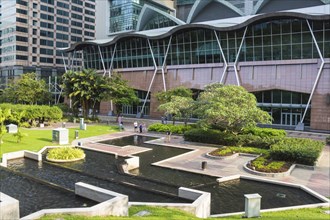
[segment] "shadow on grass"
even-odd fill
[[[53,143],[52,140],[53,139],[45,138],[37,138],[37,140],[43,141],[51,143]]]

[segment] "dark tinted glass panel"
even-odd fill
[[[290,104],[291,102],[291,92],[286,91],[282,91],[282,103]]]
[[[264,91],[263,94],[263,102],[266,103],[271,103],[271,91]]]

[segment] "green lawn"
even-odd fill
[[[53,220],[57,219],[66,220],[134,220],[138,219],[155,220],[199,220],[200,218],[193,217],[193,216],[182,211],[171,209],[161,208],[142,206],[134,206],[129,209],[129,213],[130,217],[90,217],[82,216],[60,215],[56,215],[46,216],[40,219],[43,220]],[[257,219],[272,220],[330,220],[330,215],[324,213],[325,210],[329,210],[329,206],[328,208],[315,208],[292,210],[287,211],[275,212],[261,213],[261,217]],[[151,215],[142,217],[131,216],[142,210],[148,211],[152,213]],[[236,216],[221,218],[208,218],[209,220],[213,219],[230,220],[238,219],[242,219],[241,215]]]
[[[0,147],[0,156],[2,159],[2,154],[10,152],[23,150],[38,151],[45,146],[49,146],[58,145],[57,143],[52,143],[52,129],[31,129],[21,128],[21,132],[26,134],[27,136],[23,137],[22,141],[19,143],[17,143],[17,138],[12,135],[14,134],[6,134],[3,139],[3,143]],[[79,123],[76,128],[69,128],[69,142],[74,141],[74,136],[75,130],[79,130],[79,131],[79,138],[83,138],[100,135],[104,134],[111,133],[118,131],[118,126],[100,125],[87,125],[87,130],[80,130],[79,129]]]

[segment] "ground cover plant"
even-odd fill
[[[260,172],[273,173],[286,172],[290,168],[292,164],[284,161],[277,161],[273,160],[267,156],[262,156],[255,159],[246,165],[250,168],[250,169],[260,171]]]
[[[26,134],[27,136],[23,138],[21,142],[17,144],[17,138],[12,135],[14,134],[5,134],[3,138],[3,143],[0,147],[0,157],[2,157],[2,154],[5,153],[17,151],[22,150],[28,150],[37,152],[38,151],[45,146],[57,146],[57,143],[52,143],[52,129],[31,129],[21,128],[22,132]],[[79,130],[79,138],[83,138],[95,136],[105,134],[116,132],[118,131],[118,126],[100,125],[89,125],[87,130],[81,130],[77,127],[72,128],[68,128],[69,130],[69,142],[73,141],[75,137],[75,130]]]
[[[268,150],[264,149],[257,148],[253,147],[244,147],[227,146],[223,147],[220,147],[220,148],[216,150],[211,152],[210,155],[217,156],[229,156],[235,153],[239,153],[258,154],[268,155],[269,154]]]
[[[52,220],[56,219],[71,220],[137,220],[145,219],[148,220],[198,220],[201,218],[197,218],[180,210],[163,208],[159,207],[137,206],[133,206],[129,208],[129,217],[116,217],[106,216],[92,217],[85,216],[63,215],[55,215],[45,216],[40,219],[43,220]],[[290,220],[309,220],[313,219],[322,220],[329,220],[329,215],[323,212],[329,209],[329,207],[324,208],[311,208],[291,210],[275,212],[271,212],[261,213],[261,217],[257,219],[266,220],[277,220],[281,219]],[[242,219],[242,215],[235,215],[235,216],[219,218],[206,218],[212,220],[216,219],[223,220],[229,220]],[[139,212],[144,210],[150,212],[151,214],[147,216],[142,217],[133,215]]]
[[[81,159],[85,157],[84,151],[82,149],[73,147],[60,147],[56,148],[53,148],[48,151],[47,155],[47,159],[58,160],[66,160]]]

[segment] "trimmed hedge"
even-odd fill
[[[192,129],[190,130],[185,132],[184,135],[184,139],[185,141],[198,142],[213,144],[214,144],[227,145],[225,144],[221,144],[222,141],[221,140],[223,136],[223,132],[216,130],[208,129],[210,130],[196,129]]]
[[[286,137],[287,134],[285,130],[275,129],[270,128],[266,128],[252,127],[254,128],[249,128],[244,130],[243,133],[246,134],[250,134],[264,138],[265,137],[278,137],[282,138]]]
[[[193,127],[190,125],[180,125],[166,124],[157,123],[153,124],[148,127],[148,131],[163,132],[165,132],[170,131],[171,133],[178,134],[183,134],[187,131],[191,129]]]
[[[2,103],[4,104],[0,104],[0,108],[5,109],[11,109],[12,112],[20,113],[24,111],[25,113],[21,121],[22,125],[27,124],[24,122],[29,122],[31,126],[35,125],[35,121],[39,119],[39,122],[43,122],[43,120],[57,121],[61,120],[63,116],[63,112],[62,111],[59,107],[55,106],[39,105],[23,105],[19,104],[15,105],[16,104]]]
[[[301,164],[313,166],[320,155],[322,150],[324,146],[324,142],[307,139],[293,138],[285,138],[276,144],[272,145],[270,151],[270,155],[272,159],[279,160],[283,160]]]
[[[281,130],[277,133],[272,131],[276,129],[272,129],[271,133],[269,130],[263,133],[262,128],[258,128],[258,133],[262,136],[258,136],[251,133],[247,133],[243,134],[235,135],[217,130],[210,129],[206,130],[200,129],[194,129],[187,131],[184,135],[184,139],[187,141],[199,142],[229,146],[242,146],[255,147],[260,148],[269,149],[271,145],[276,143],[282,139],[287,134]]]

